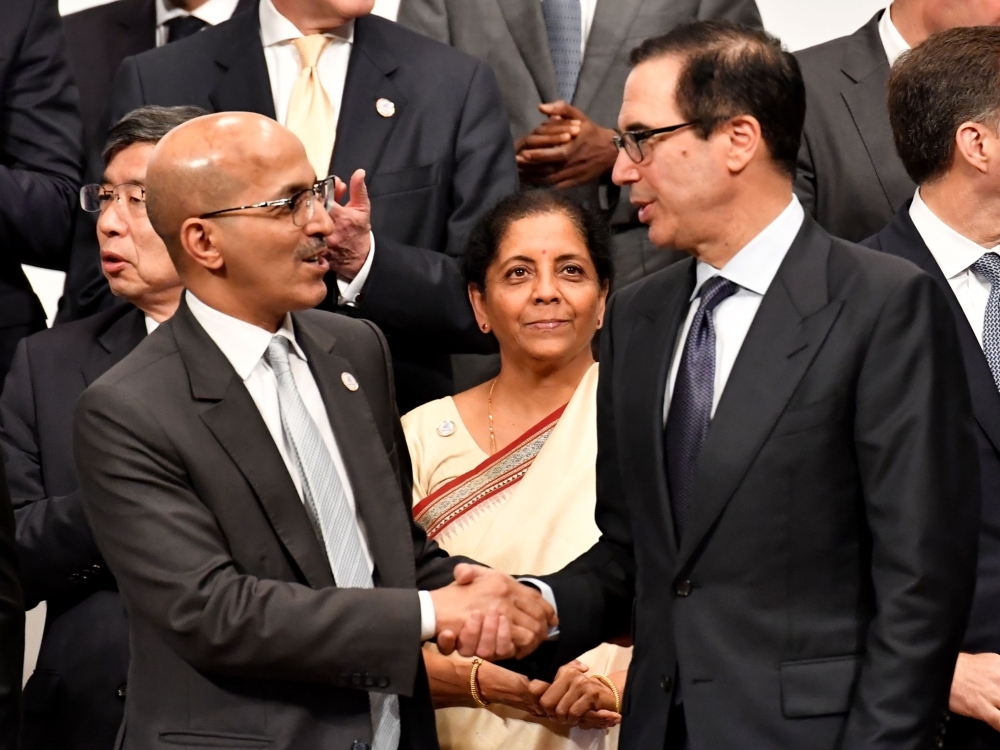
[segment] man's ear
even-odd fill
[[[731,119],[720,128],[720,133],[724,135],[727,141],[727,147],[726,160],[728,169],[735,174],[743,171],[753,160],[759,149],[764,146],[760,123],[756,118],[750,115],[741,115]]]
[[[996,132],[981,123],[965,122],[958,128],[955,138],[955,160],[964,162],[974,169],[983,174],[988,172],[992,162],[1000,161],[1000,143]]]
[[[224,258],[213,240],[218,236],[215,225],[211,220],[192,217],[188,219],[183,223],[179,233],[179,239],[185,253],[196,263],[215,272],[224,266]]]

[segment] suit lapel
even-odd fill
[[[268,70],[260,39],[259,20],[256,13],[241,13],[228,22],[230,33],[227,41],[223,42],[216,54],[215,63],[221,72],[208,98],[215,112],[230,111],[242,111],[253,112],[275,119],[275,111]]]
[[[131,352],[146,337],[145,318],[141,310],[128,305],[123,307],[122,315],[113,320],[97,338],[98,347],[92,347],[83,368],[83,379],[88,386]]]
[[[677,551],[677,541],[669,497],[665,470],[663,436],[664,426],[663,417],[665,393],[678,335],[686,318],[695,281],[694,259],[686,259],[677,264],[677,270],[671,273],[665,287],[657,297],[658,307],[648,309],[638,318],[628,349],[628,383],[624,390],[624,414],[629,422],[643,427],[630,445],[630,464],[637,467],[648,467],[650,474],[642,478],[646,496],[656,498],[673,552]]]
[[[335,585],[326,554],[278,450],[250,394],[229,362],[190,312],[184,300],[169,324],[188,373],[194,400],[203,403],[201,418],[247,481],[268,518],[276,535],[310,586],[316,589]]]
[[[401,543],[411,538],[410,520],[403,502],[396,474],[386,454],[376,449],[383,443],[367,401],[364,382],[357,391],[348,390],[341,379],[343,373],[355,373],[349,361],[336,352],[336,339],[327,331],[317,325],[311,325],[300,316],[295,316],[296,337],[306,355],[327,411],[328,416],[353,492],[359,515],[368,531],[367,538],[369,549],[375,562],[377,585],[397,587],[414,587],[416,578],[411,555],[401,554]]]
[[[495,0],[504,19],[507,27],[536,85],[542,102],[550,102],[558,99],[554,68],[549,50],[548,40],[541,2],[537,0]]]
[[[337,175],[347,182],[355,169],[365,169],[368,181],[376,171],[385,146],[407,105],[407,101],[401,90],[391,81],[391,74],[400,66],[397,59],[379,32],[377,24],[364,17],[355,21],[355,36],[344,89],[334,151],[332,155],[330,173]],[[376,104],[382,97],[395,104],[395,114],[390,117],[382,117],[376,108]]]
[[[887,200],[894,212],[912,193],[912,183],[898,157],[886,110],[887,88],[890,69],[878,31],[879,14],[851,40],[841,70],[853,82],[842,91],[842,96],[864,144]]]
[[[807,216],[804,224],[761,303],[724,390],[699,458],[692,503],[678,558],[677,572],[681,572],[727,505],[822,345],[843,305],[842,301],[829,302],[826,269],[831,239]]]
[[[629,32],[644,0],[602,0],[597,3],[593,25],[589,36],[573,102],[574,106],[586,111],[590,108],[592,101],[624,45]]]
[[[909,215],[911,202],[907,202],[889,225],[878,237],[882,250],[911,261],[935,279],[947,298],[955,319],[972,398],[974,413],[977,421],[996,451],[1000,454],[1000,396],[981,346],[958,299]]]

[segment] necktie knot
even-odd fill
[[[720,276],[716,276],[705,282],[701,288],[698,295],[701,299],[700,308],[705,312],[711,312],[721,303],[736,293],[739,289],[738,285],[731,281]]]
[[[166,21],[167,32],[167,43],[174,42],[192,35],[209,25],[203,20],[192,15],[185,15],[176,17]]]
[[[268,345],[265,358],[277,377],[280,377],[290,371],[290,363],[289,358],[290,342],[285,336],[279,335],[274,335]]]
[[[293,43],[298,51],[303,69],[316,68],[323,50],[329,40],[324,34],[314,34],[295,39]]]
[[[997,285],[1000,281],[1000,255],[994,252],[987,252],[973,265],[973,269],[992,283],[990,284]]]

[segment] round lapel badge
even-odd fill
[[[456,432],[456,426],[454,422],[450,420],[446,420],[439,425],[437,429],[438,434],[443,437],[449,437]]]
[[[376,109],[379,115],[385,118],[390,118],[394,116],[396,109],[394,102],[385,98],[379,98],[376,103]]]
[[[347,389],[353,392],[359,390],[359,384],[356,378],[350,372],[343,372],[341,378],[343,383]]]

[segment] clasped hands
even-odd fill
[[[593,182],[612,169],[617,158],[617,150],[613,143],[614,131],[597,125],[580,110],[562,101],[540,104],[539,110],[549,118],[516,144],[516,159],[522,181],[528,185],[549,186],[565,189]]]

